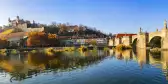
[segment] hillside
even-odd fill
[[[102,37],[106,37],[107,35],[99,30],[94,29],[96,28],[87,27],[89,26],[77,25],[71,25],[61,24],[55,25],[57,24],[53,25],[54,24],[50,25],[45,25],[45,32],[48,33],[52,33],[56,34],[60,36],[78,36],[82,37],[91,36]]]
[[[13,29],[9,29],[2,31],[0,34],[1,35],[9,34],[13,32],[15,30]]]
[[[44,27],[44,32],[47,33],[57,34],[59,36],[67,36],[68,38],[70,37],[74,37],[75,35],[75,38],[97,38],[104,37],[108,36],[99,30],[95,30],[97,29],[86,26],[80,25],[75,25],[59,24],[53,24],[49,25],[40,25]],[[1,37],[4,37],[4,35],[7,35],[11,33],[23,32],[24,31],[20,28],[11,28],[9,29],[4,29],[0,34]]]

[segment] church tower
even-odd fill
[[[19,16],[16,16],[16,22],[18,25],[20,20]]]
[[[9,17],[8,20],[9,24],[11,21],[11,19]]]
[[[18,21],[20,19],[18,15],[16,18]]]

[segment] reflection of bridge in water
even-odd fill
[[[143,68],[145,64],[149,64],[157,68],[159,68],[163,70],[166,77],[168,80],[168,51],[161,51],[156,53],[154,52],[155,53],[150,52],[145,49],[140,49],[139,47],[136,52],[132,50],[128,50],[119,52],[119,51],[110,50],[110,55],[112,56],[116,56],[117,59],[121,60],[125,60],[127,63],[127,61],[132,60],[137,61],[141,69],[142,68]]]
[[[146,32],[142,32],[142,31],[141,27],[140,30],[138,34],[137,35],[127,36],[123,36],[119,38],[115,37],[109,40],[109,46],[117,46],[119,44],[131,45],[135,45],[139,48],[145,48],[146,50],[146,47],[155,47],[151,45],[159,44],[162,50],[163,49],[168,49],[168,32],[167,25],[167,21],[165,21],[164,24],[164,29],[163,27],[161,31],[160,32],[157,28],[156,32],[152,32],[148,33]]]

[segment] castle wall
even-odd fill
[[[40,28],[27,28],[27,32],[40,32],[44,31],[44,27]]]
[[[25,24],[19,24],[18,23],[17,28],[27,28],[27,23],[23,23]]]

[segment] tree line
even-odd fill
[[[54,33],[60,36],[79,36],[94,35],[100,37],[106,37],[107,35],[101,31],[96,29],[96,28],[91,27],[80,24],[81,25],[72,25],[68,23],[62,23],[64,24],[53,22],[51,24],[47,25],[43,25],[45,29],[45,32],[48,33]]]

